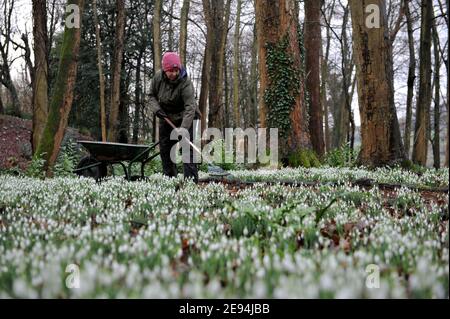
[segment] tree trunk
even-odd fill
[[[67,124],[68,118],[72,105],[74,88],[77,72],[77,63],[80,43],[81,25],[81,17],[80,19],[80,28],[65,28],[63,42],[61,49],[60,61],[57,76],[52,95],[47,122],[35,153],[40,156],[45,160],[44,167],[47,176],[52,176],[52,168],[58,155]],[[80,15],[82,15],[84,4],[84,0],[68,0],[67,6],[73,4],[78,6]]]
[[[309,93],[310,102],[309,109],[309,130],[313,149],[320,157],[324,155],[325,151],[323,125],[322,112],[322,108],[320,96],[320,58],[321,36],[321,27],[320,23],[321,9],[320,11],[321,2],[316,0],[305,0],[305,38],[306,60],[306,88]]]
[[[266,44],[264,41],[266,35],[264,34],[265,30],[265,26],[266,20],[270,22],[270,16],[271,10],[265,6],[264,1],[254,1],[255,7],[255,18],[256,34],[258,45],[258,63],[259,85],[258,101],[259,121],[259,127],[263,128],[267,127],[267,116],[268,110],[266,105],[264,101],[264,95],[265,91],[268,86],[269,82],[266,63],[267,62],[266,51]],[[276,37],[273,34],[272,37]]]
[[[414,93],[414,84],[416,76],[415,74],[416,68],[416,62],[414,42],[413,29],[413,23],[409,7],[410,0],[406,0],[405,7],[405,12],[407,27],[408,38],[409,52],[409,61],[408,76],[407,85],[408,89],[407,93],[406,110],[405,128],[404,135],[404,145],[406,155],[409,159],[410,155],[411,134],[412,118],[413,99]]]
[[[331,39],[331,32],[330,27],[327,23],[326,28],[326,42],[325,55],[322,54],[321,71],[321,86],[320,90],[321,94],[321,103],[324,111],[325,137],[325,148],[326,152],[331,151],[331,141],[329,121],[328,118],[329,114],[327,96],[328,67],[328,62],[330,49]],[[334,9],[335,0],[331,4],[330,14],[328,18],[323,13],[323,17],[328,21],[331,21]]]
[[[281,1],[272,0],[268,1],[255,0],[257,33],[259,46],[260,98],[261,107],[260,112],[261,127],[266,127],[275,123],[283,125],[279,126],[281,137],[287,141],[280,143],[280,151],[282,161],[302,149],[310,149],[311,145],[307,120],[307,112],[304,100],[303,80],[300,76],[301,64],[298,25],[296,6],[293,0]],[[283,106],[280,114],[276,101],[271,100],[270,96],[271,92],[283,99]],[[287,92],[278,91],[286,89],[281,87],[283,83],[294,86]],[[275,57],[279,54],[285,56],[289,63],[284,63]],[[292,75],[293,81],[286,79],[287,83],[281,79]],[[268,63],[272,64],[270,73]],[[284,125],[287,121],[288,130]],[[287,70],[288,74],[284,74]]]
[[[367,2],[359,0],[349,0],[351,12],[353,31],[353,50],[357,73],[359,105],[361,118],[361,134],[362,142],[359,163],[366,166],[375,167],[394,164],[404,159],[404,150],[395,125],[398,121],[395,110],[393,92],[393,75],[391,65],[391,55],[389,35],[387,31],[385,5],[384,0],[369,1],[378,7],[380,11],[380,27],[369,28],[366,22],[365,10]]]
[[[35,83],[35,68],[32,61],[31,60],[31,49],[29,44],[28,33],[22,33],[21,38],[24,44],[23,46],[18,46],[24,50],[24,57],[26,66],[29,72],[30,80],[30,85],[34,85],[32,84]],[[46,44],[48,47],[48,39],[46,40],[47,44]],[[47,67],[48,65],[48,57],[47,59]],[[38,18],[42,20],[42,17]],[[33,28],[33,33],[34,31],[34,26]],[[46,33],[46,38],[47,36],[47,31]],[[46,29],[46,24],[45,27]]]
[[[21,115],[20,104],[16,88],[13,82],[11,77],[11,73],[9,55],[9,50],[11,42],[12,25],[13,25],[12,15],[14,8],[14,2],[9,3],[5,1],[3,9],[3,14],[2,25],[0,25],[0,53],[1,57],[0,70],[0,83],[4,85],[9,92],[11,96],[12,102],[12,107],[11,114],[20,117]]]
[[[224,99],[223,116],[223,120],[222,127],[227,128],[232,127],[233,120],[232,118],[230,122],[230,114],[232,113],[230,110],[230,97],[231,91],[229,87],[229,81],[231,74],[229,77],[228,73],[229,69],[225,64],[224,66]],[[226,57],[225,56],[224,61],[226,61]]]
[[[186,52],[187,34],[187,30],[188,18],[189,14],[190,0],[183,0],[182,9],[181,8],[180,27],[180,38],[179,42],[180,50],[179,48],[181,62],[184,66],[186,63]]]
[[[258,42],[256,34],[256,27],[254,24],[253,37],[252,50],[251,55],[250,78],[250,93],[249,91],[250,97],[250,122],[253,127],[256,128],[258,123],[258,84],[257,86],[258,78]]]
[[[126,74],[122,79],[120,85],[121,90],[120,91],[118,123],[118,130],[117,137],[118,135],[117,141],[120,143],[129,143],[129,128],[130,124],[129,111],[129,101],[130,99],[128,94],[130,85],[131,77],[131,69],[127,74],[125,68],[126,63],[122,63],[122,70],[121,74]]]
[[[213,39],[213,45],[210,49],[212,50],[210,76],[210,84],[213,89],[209,89],[209,100],[208,127],[223,128],[224,120],[222,115],[223,111],[223,82],[225,47],[228,30],[228,26],[230,11],[231,0],[226,0],[226,3],[224,7],[224,0],[212,0],[210,4],[212,15],[212,32],[216,35]],[[207,2],[211,0],[206,0]]]
[[[161,69],[162,48],[161,39],[161,18],[162,4],[162,0],[155,0],[154,4],[153,25],[153,34],[154,66],[154,74]]]
[[[210,74],[211,58],[210,45],[207,45],[212,42],[212,33],[208,31],[207,35],[207,39],[204,54],[203,62],[202,66],[201,83],[201,87],[199,101],[199,109],[202,115],[201,122],[201,128],[203,132],[207,127],[207,106],[209,91]]]
[[[235,28],[234,41],[234,49],[233,80],[233,102],[234,124],[235,127],[240,127],[240,112],[239,107],[240,109],[239,84],[239,58],[240,60],[239,53],[240,25],[240,19],[242,0],[237,0],[237,8]]]
[[[162,4],[162,0],[155,0],[154,4],[153,23],[153,50],[154,74],[161,69],[162,50],[161,35],[161,18]],[[159,140],[159,118],[153,115],[154,138],[154,142]]]
[[[4,107],[2,97],[2,85],[0,85],[0,114],[4,114],[5,110],[4,112]]]
[[[432,31],[434,52],[434,90],[435,88],[434,97],[434,132],[432,144],[433,150],[434,168],[439,169],[441,165],[440,164],[440,65],[439,42],[439,36],[437,32],[436,23],[433,19]]]
[[[105,80],[103,72],[102,55],[102,51],[100,33],[100,29],[98,19],[96,0],[93,0],[93,13],[96,35],[97,58],[97,62],[99,74],[99,81],[100,113],[100,119],[102,139],[103,142],[106,142],[107,138],[106,127],[106,121],[105,98]]]
[[[48,112],[48,55],[47,20],[47,15],[46,0],[33,0],[32,6],[33,10],[34,29],[33,27],[35,65],[33,73],[33,110],[32,133],[32,150],[35,151],[40,140],[47,120]]]
[[[353,149],[354,131],[355,128],[351,106],[351,98],[348,91],[351,89],[351,75],[354,67],[353,58],[348,38],[347,32],[349,17],[349,4],[344,5],[340,3],[341,6],[344,11],[342,21],[341,36],[339,37],[330,25],[331,13],[329,19],[326,19],[327,25],[327,32],[332,31],[340,43],[341,58],[341,73],[342,77],[338,83],[329,82],[331,98],[331,102],[333,107],[333,114],[334,124],[331,144],[333,148],[341,148],[345,143],[349,143]],[[336,94],[333,89],[342,93]],[[337,79],[337,73],[333,76]]]
[[[342,62],[341,61],[343,92],[344,98],[340,114],[341,136],[339,137],[340,141],[339,147],[342,146],[345,137],[346,143],[350,145],[350,149],[353,150],[354,146],[354,138],[355,126],[351,104],[351,100],[349,91],[351,83],[351,76],[353,69],[353,53],[351,53],[347,32],[347,26],[349,14],[349,3],[344,8],[344,14],[341,37],[341,48]]]
[[[429,127],[430,107],[432,94],[431,89],[431,34],[433,14],[433,5],[432,0],[422,0],[421,9],[421,24],[420,53],[419,88],[418,99],[416,109],[416,118],[413,150],[412,159],[414,163],[425,166],[427,161],[427,152],[428,138],[427,138]]]
[[[133,135],[132,139],[134,144],[137,144],[138,141],[139,131],[140,114],[141,110],[141,67],[144,50],[142,49],[137,60],[136,72],[135,103],[134,119],[133,124]]]
[[[174,51],[174,39],[173,20],[173,11],[175,0],[170,0],[170,5],[168,18],[169,20],[168,22],[169,26],[167,31],[168,35],[168,40],[167,47],[168,51]]]
[[[450,114],[448,104],[449,91],[450,89],[448,86],[447,88],[447,104],[446,102],[447,110],[447,117],[446,122],[447,126],[446,141],[445,163],[445,167],[449,168],[449,151],[450,145],[449,141],[450,131]]]
[[[124,47],[125,14],[125,0],[117,0],[116,5],[116,24],[115,35],[114,56],[111,89],[111,102],[109,120],[108,141],[113,142],[117,141],[118,137],[119,122],[120,94],[121,73]]]

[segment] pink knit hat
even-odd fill
[[[165,72],[174,68],[182,69],[181,68],[181,63],[180,58],[178,54],[174,52],[167,52],[163,55],[162,62],[162,68]]]

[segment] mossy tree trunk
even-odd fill
[[[52,176],[52,168],[56,161],[60,148],[61,143],[67,126],[68,118],[72,106],[74,87],[77,74],[77,62],[80,44],[81,26],[81,17],[84,5],[84,0],[68,0],[67,5],[75,5],[79,7],[80,21],[80,27],[68,27],[66,24],[61,51],[58,72],[49,107],[49,112],[47,122],[37,148],[35,154],[45,160],[44,167],[47,176]]]
[[[183,0],[180,17],[180,28],[179,45],[179,49],[181,62],[184,66],[186,63],[186,54],[187,32],[188,18],[189,14],[190,0]]]
[[[48,114],[48,47],[47,24],[47,11],[46,0],[33,0],[32,6],[34,26],[33,27],[35,64],[33,74],[33,108],[32,131],[32,149],[35,151],[44,130]]]
[[[349,0],[353,30],[353,47],[358,87],[358,94],[361,119],[361,136],[362,140],[361,151],[359,155],[359,163],[371,167],[375,167],[393,164],[405,159],[404,152],[399,130],[398,121],[395,109],[393,91],[393,74],[390,55],[392,54],[386,22],[385,0]],[[374,4],[379,10],[379,26],[373,26],[367,23],[366,7],[370,4]]]
[[[256,23],[259,48],[260,100],[260,127],[278,127],[280,135],[280,158],[284,160],[303,149],[310,149],[311,145],[307,119],[307,112],[304,100],[304,93],[303,78],[301,78],[301,70],[302,66],[299,39],[299,25],[297,17],[298,13],[296,4],[294,0],[280,1],[272,0],[268,1],[256,0],[255,4],[256,14]]]

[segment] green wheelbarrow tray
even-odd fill
[[[89,177],[93,177],[98,180],[107,176],[107,165],[120,164],[124,170],[125,176],[127,180],[132,180],[138,178],[144,179],[144,168],[145,164],[160,154],[158,152],[150,156],[150,151],[156,148],[159,142],[149,145],[142,145],[106,142],[91,141],[79,140],[81,141],[76,141],[89,151],[89,155],[81,159],[77,167],[74,171],[76,174]],[[133,177],[131,174],[131,168],[134,163],[141,163],[141,175],[137,177]],[[123,162],[128,162],[128,165],[127,165]]]

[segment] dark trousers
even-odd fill
[[[178,143],[178,140],[171,140],[170,135],[172,131],[172,127],[167,123],[163,120],[160,120],[159,133],[160,131],[160,154],[162,162],[163,170],[163,174],[167,176],[173,177],[177,177],[177,168],[175,163],[171,159],[170,155],[171,149],[174,145]],[[193,150],[191,146],[189,146],[190,150],[189,160],[183,158],[183,172],[185,178],[193,178],[194,182],[198,184],[198,165],[194,162],[193,158],[195,150]],[[188,131],[189,133],[189,139],[192,143],[193,139],[193,126],[192,124]],[[182,120],[178,121],[175,121],[174,124],[178,128],[181,124]],[[187,141],[183,141],[179,142],[184,144],[184,143],[188,144]]]

